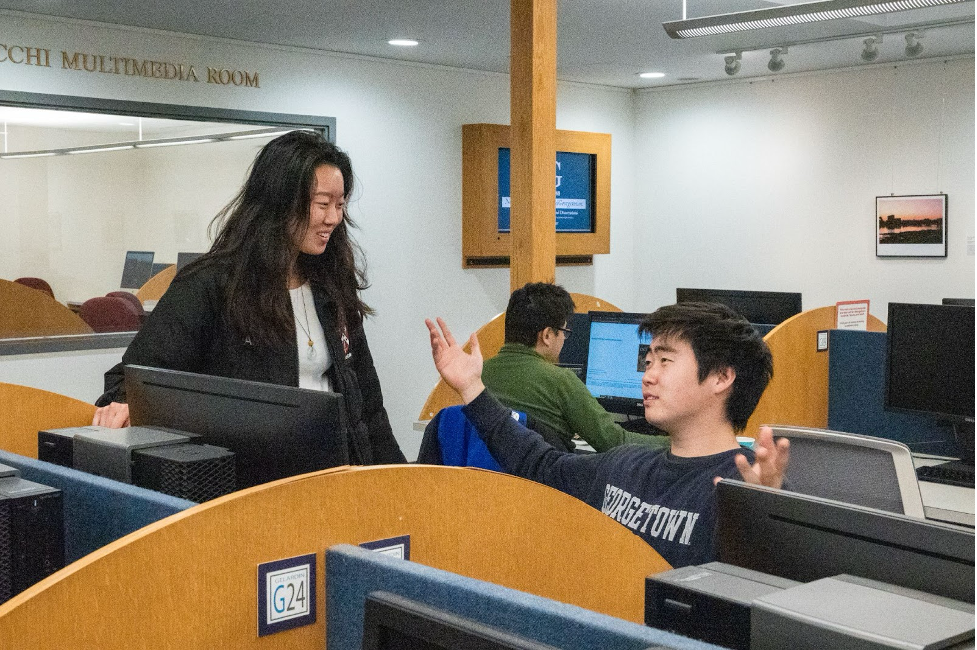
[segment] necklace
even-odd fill
[[[300,286],[299,290],[302,301],[303,311],[305,319],[305,326],[296,318],[297,323],[307,337],[308,347],[308,353],[307,355],[310,360],[314,360],[316,356],[316,351],[314,346],[314,342],[311,336],[311,329],[306,305],[304,288]]]

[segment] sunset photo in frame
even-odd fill
[[[947,194],[929,195],[882,196],[876,197],[876,253],[878,257],[947,257]]]

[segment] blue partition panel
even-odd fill
[[[137,529],[198,504],[190,501],[54,464],[0,450],[0,463],[19,469],[24,479],[62,490],[65,533],[65,559],[68,564]]]
[[[719,650],[716,646],[549,599],[348,545],[336,545],[326,551],[326,613],[327,647],[331,650],[359,650],[362,642],[364,601],[368,593],[378,590],[394,593],[511,633],[568,650],[616,649],[637,650],[657,646],[679,650]],[[568,564],[567,571],[577,570]]]
[[[829,335],[828,409],[828,429],[844,432],[868,435],[903,442],[914,452],[950,456],[957,455],[952,429],[948,426],[938,426],[935,418],[921,415],[885,411],[884,406],[886,355],[886,333],[855,330],[830,330]]]

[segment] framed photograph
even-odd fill
[[[877,230],[876,251],[877,257],[947,257],[947,195],[942,194],[929,195],[884,196],[876,197],[876,218]]]

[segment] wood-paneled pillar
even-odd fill
[[[510,72],[511,76],[510,112],[511,126],[511,222],[510,285],[513,291],[528,282],[555,282],[555,136],[557,28],[557,0],[511,0],[510,22],[511,40]]]

